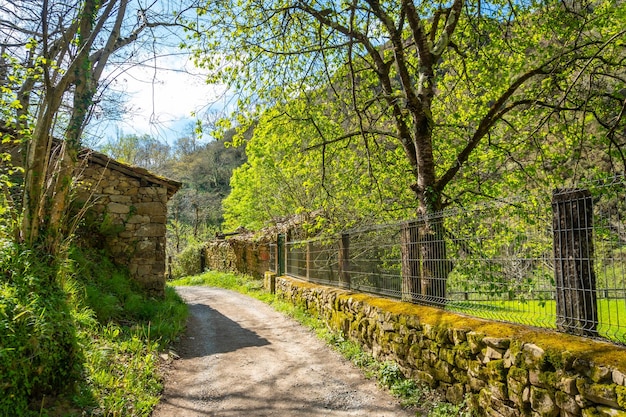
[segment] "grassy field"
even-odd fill
[[[551,329],[556,329],[556,300],[546,300],[538,301],[530,300],[525,302],[515,301],[470,301],[450,303],[447,308],[452,311],[487,319],[511,322]],[[626,299],[598,299],[597,303],[598,309],[598,331],[600,336],[616,342],[626,343]]]

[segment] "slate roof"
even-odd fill
[[[170,179],[153,173],[143,168],[130,165],[111,158],[104,154],[91,149],[85,148],[80,152],[79,157],[83,158],[88,157],[88,162],[102,166],[121,173],[127,176],[138,179],[142,184],[154,184],[167,187],[168,198],[171,198],[179,189],[182,185],[182,182]],[[16,146],[12,146],[5,144],[2,147],[0,143],[0,147],[12,153],[15,152],[20,153]],[[12,132],[0,123],[0,133],[11,135]],[[55,140],[55,142],[60,143],[60,140]]]
[[[127,176],[138,179],[143,183],[150,183],[164,186],[167,188],[168,198],[172,197],[178,190],[182,186],[182,182],[167,178],[153,173],[144,168],[133,166],[113,159],[102,153],[89,149],[84,149],[81,153],[81,157],[87,157],[89,163],[96,164],[121,173]]]

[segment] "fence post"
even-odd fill
[[[593,227],[593,204],[590,191],[582,189],[555,189],[553,193],[552,200],[553,222],[553,248],[555,267],[557,330],[573,334],[587,336],[597,336],[598,317],[596,291],[596,280],[594,268],[594,250],[592,237]]]
[[[305,274],[306,276],[306,280],[309,281],[311,277],[311,242],[307,240],[306,244],[305,265],[306,270]]]
[[[277,272],[277,276],[285,276],[285,234],[279,234],[277,238],[277,249],[276,258],[277,266],[276,270]]]
[[[419,231],[418,222],[413,222],[402,223],[401,236],[401,272],[402,280],[401,297],[402,301],[412,302],[416,300],[416,295],[420,293],[420,274],[419,251],[418,241]]]
[[[206,267],[206,245],[205,247],[204,245],[200,247],[199,259],[200,263],[200,273],[202,273],[205,271]]]
[[[349,234],[342,234],[339,243],[338,263],[339,277],[339,283],[340,287],[345,288],[350,288],[351,284],[349,261],[349,256],[350,238]]]

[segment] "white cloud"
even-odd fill
[[[119,67],[107,77],[112,81],[113,89],[124,92],[125,103],[121,121],[113,123],[106,123],[106,127],[99,129],[105,138],[115,137],[119,130],[125,134],[148,134],[157,138],[170,142],[189,133],[189,127],[194,121],[193,114],[200,118],[209,113],[221,113],[228,105],[227,88],[222,85],[210,85],[206,83],[207,73],[195,68],[186,55],[175,54],[147,61],[142,66]]]

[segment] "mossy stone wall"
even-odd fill
[[[226,272],[235,272],[250,275],[256,278],[262,278],[264,274],[269,268],[269,245],[265,242],[244,238],[231,238],[229,239],[212,241],[207,243],[205,247],[205,254],[206,266],[208,269]]]
[[[159,297],[164,296],[165,286],[165,248],[168,190],[166,186],[129,176],[119,171],[95,164],[91,164],[84,169],[81,176],[81,184],[77,198],[77,206],[82,207],[88,200],[84,224],[76,233],[92,247],[107,249],[116,263],[128,267],[132,277],[148,294]]]
[[[302,307],[323,319],[332,328],[343,332],[346,337],[359,342],[379,360],[395,360],[401,367],[405,376],[419,380],[442,392],[450,402],[459,403],[466,398],[480,415],[513,417],[518,416],[550,417],[591,416],[626,416],[626,348],[610,343],[515,325],[475,319],[435,309],[312,284],[287,277],[275,277],[269,272],[265,281],[268,286],[274,281],[276,293],[284,299]]]

